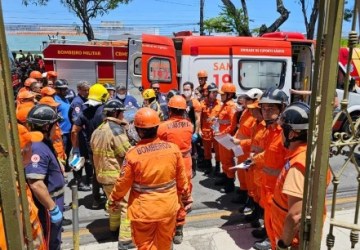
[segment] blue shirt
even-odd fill
[[[83,96],[77,95],[73,100],[71,103],[70,113],[73,124],[74,123],[78,116],[82,113],[84,107],[83,103],[87,101],[87,99],[82,97]]]
[[[121,101],[125,106],[125,108],[137,107],[135,108],[139,109],[140,107],[137,101],[134,97],[130,95],[126,95],[125,99],[120,99],[118,95],[117,94],[115,98]]]
[[[57,109],[58,109],[58,113],[60,113],[63,119],[59,124],[63,135],[71,132],[71,124],[69,110],[70,112],[70,104],[68,100],[64,98],[62,98],[57,95],[55,95],[54,100],[60,104]]]
[[[162,112],[164,116],[164,120],[167,120],[169,118],[168,109],[168,104],[166,100],[166,96],[164,94],[160,93],[159,93],[156,98],[160,106]]]
[[[43,142],[33,142],[32,145],[32,154],[31,161],[25,168],[26,179],[43,180],[47,188],[49,193],[60,190],[64,187],[65,184],[63,175],[59,164],[55,156],[54,152],[50,149],[48,145]]]

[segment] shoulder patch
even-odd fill
[[[31,158],[31,162],[34,163],[38,163],[40,160],[41,159],[39,155],[37,154],[33,154]]]
[[[79,113],[81,109],[80,108],[78,105],[76,108],[75,106],[75,112],[78,113]]]

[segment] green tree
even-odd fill
[[[79,18],[82,23],[82,31],[86,36],[89,41],[95,39],[93,29],[91,25],[90,20],[95,18],[98,16],[102,16],[110,11],[115,9],[121,4],[127,4],[132,0],[60,0],[60,2]],[[49,0],[22,0],[23,4],[26,5],[33,3],[41,5],[46,5]]]
[[[212,32],[233,32],[234,30],[230,27],[227,18],[222,15],[220,15],[220,16],[204,20],[204,30],[208,32],[209,36]]]

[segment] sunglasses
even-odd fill
[[[161,88],[157,87],[152,87],[153,90],[159,90]]]

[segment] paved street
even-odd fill
[[[187,219],[187,224],[184,230],[184,241],[181,245],[177,245],[174,249],[183,250],[224,249],[228,250],[237,249],[250,249],[256,239],[251,236],[251,229],[249,224],[243,223],[243,219],[237,210],[237,205],[231,203],[232,195],[225,195],[219,192],[220,188],[213,185],[214,178],[207,178],[199,171],[193,180],[194,186],[194,203],[193,210],[189,215]],[[108,217],[103,209],[97,210],[91,210],[91,192],[79,192],[80,241],[81,249],[116,249],[116,240],[112,239],[108,230]],[[352,167],[345,170],[340,187],[341,194],[340,198],[337,202],[337,211],[336,216],[345,219],[349,223],[353,223],[354,207],[355,205],[353,196],[356,185],[356,170]],[[349,231],[344,229],[340,230],[336,228],[334,231],[336,236],[335,249],[350,249],[349,235]],[[63,235],[63,249],[72,249],[72,226],[66,226]],[[344,157],[338,157],[331,162],[339,168],[344,161]],[[66,198],[66,202],[69,203],[71,199],[71,191],[67,188]],[[323,232],[327,234],[329,219],[327,219],[325,228]],[[67,211],[64,216],[71,219],[71,211]],[[330,202],[330,194],[332,187],[330,186],[328,192],[328,205]],[[323,235],[323,245],[322,249],[326,249],[325,244],[326,237]],[[359,243],[355,249],[360,249]]]

